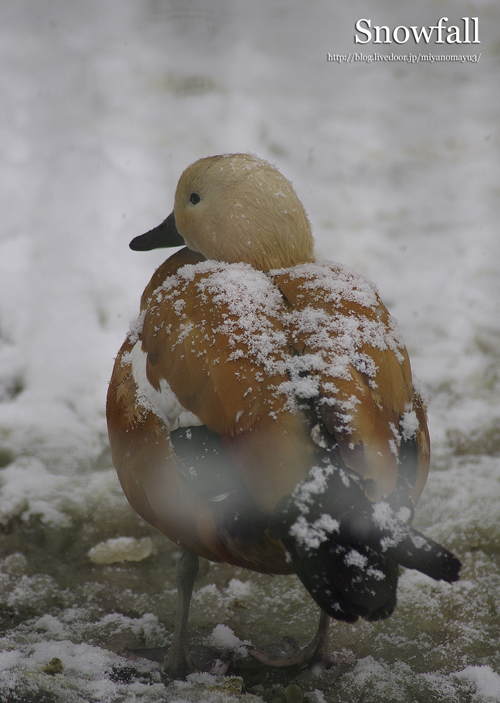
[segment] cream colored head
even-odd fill
[[[275,168],[265,161],[249,154],[232,154],[209,157],[197,161],[187,168],[181,176],[176,190],[174,210],[176,226],[189,248],[209,258],[230,263],[245,262],[260,270],[289,267],[301,263],[313,261],[313,240],[307,215],[290,182]]]

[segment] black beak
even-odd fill
[[[173,211],[160,225],[144,234],[136,237],[130,243],[130,248],[135,251],[147,251],[158,248],[164,248],[182,246],[186,244],[177,229]]]

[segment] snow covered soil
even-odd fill
[[[302,695],[309,701],[500,702],[500,243],[498,39],[500,8],[493,0],[444,0],[438,4],[326,0],[252,3],[113,0],[98,2],[17,0],[0,6],[1,109],[0,348],[0,701],[259,701]],[[325,675],[269,673],[244,664],[244,643],[263,644],[289,634],[304,643],[315,629],[317,612],[295,577],[269,578],[204,563],[195,594],[191,619],[192,641],[225,645],[243,659],[244,680],[198,676],[165,689],[155,664],[121,657],[123,648],[168,644],[174,620],[176,550],[135,516],[122,495],[108,454],[104,405],[112,361],[138,308],[140,293],[165,254],[130,252],[128,241],[159,223],[171,210],[176,182],[185,166],[204,155],[249,150],[272,162],[291,180],[312,221],[319,257],[341,261],[373,279],[406,338],[414,371],[428,400],[433,454],[432,472],[417,511],[416,526],[455,551],[464,562],[462,581],[450,587],[409,571],[402,574],[397,611],[388,622],[333,626],[332,638],[340,663]],[[478,63],[326,62],[326,54],[353,52],[354,21],[371,16],[374,24],[431,26],[441,17],[479,16],[480,45],[453,47],[453,53],[482,53]],[[410,45],[377,47],[378,51],[408,54]],[[432,45],[425,52],[449,51]]]

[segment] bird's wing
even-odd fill
[[[302,437],[302,454],[311,454],[306,429],[292,411],[286,409],[287,395],[275,391],[286,379],[287,341],[280,318],[285,306],[281,293],[267,276],[247,265],[211,263],[184,249],[166,261],[154,275],[143,296],[140,316],[117,360],[108,398],[108,418],[113,458],[128,500],[143,517],[188,549],[205,556],[208,551],[220,559],[263,571],[289,572],[291,567],[286,563],[283,546],[267,538],[263,516],[270,513],[279,499],[305,477],[311,460],[304,460],[297,448]],[[207,457],[199,454],[191,468],[186,457],[187,435],[207,448]]]
[[[218,543],[213,515],[208,505],[185,487],[179,475],[173,448],[163,422],[145,398],[140,393],[133,374],[132,361],[133,340],[127,339],[117,355],[107,397],[108,430],[113,461],[125,495],[136,512],[174,541],[199,555],[214,561],[227,561],[225,550]]]
[[[425,482],[429,463],[429,446],[424,406],[413,388],[407,352],[396,325],[371,284],[365,278],[338,264],[305,264],[269,276],[246,265],[201,261],[199,256],[184,249],[160,267],[143,299],[142,351],[145,356],[145,382],[164,399],[173,393],[175,408],[165,410],[170,429],[198,422],[222,437],[226,450],[260,508],[269,511],[305,477],[315,458],[314,434],[338,445],[344,464],[363,479],[366,494],[374,501],[392,493],[401,475],[407,480],[413,500],[417,500]],[[310,427],[311,419],[302,412],[303,402],[314,403],[320,427]],[[190,413],[184,421],[179,408]]]
[[[218,434],[235,434],[249,428],[260,414],[278,412],[284,401],[273,394],[262,392],[264,388],[280,382],[280,361],[286,341],[280,318],[283,303],[279,293],[265,275],[244,264],[229,265],[206,261],[194,265],[180,265],[173,275],[163,276],[163,281],[149,296],[143,311],[142,347],[147,355],[147,380],[158,392],[167,382],[181,405],[199,418],[200,422]],[[174,264],[172,256],[167,263]]]
[[[303,419],[295,414],[286,393],[280,390],[288,380],[290,349],[282,320],[287,308],[282,295],[269,276],[244,264],[226,264],[206,261],[194,266],[182,265],[150,294],[144,313],[142,332],[142,348],[147,355],[146,375],[148,383],[159,393],[172,392],[180,405],[211,431],[222,437],[226,450],[259,507],[269,513],[282,496],[290,492],[299,481],[304,478],[311,463],[312,448]],[[171,430],[176,428],[175,420],[170,423]]]
[[[372,501],[390,495],[402,473],[407,478],[413,499],[417,500],[424,486],[429,466],[429,442],[424,404],[413,388],[408,355],[394,319],[390,315],[370,282],[346,267],[337,264],[315,263],[276,273],[274,279],[289,304],[286,326],[292,344],[297,353],[295,387],[300,392],[300,378],[304,384],[303,395],[310,394],[316,406],[322,430],[327,432],[326,441],[333,437],[338,445],[344,464],[364,479],[365,491]]]
[[[140,315],[117,359],[108,397],[108,419],[113,456],[124,490],[136,511],[186,549],[209,558],[273,573],[290,572],[283,545],[293,554],[292,565],[320,603],[324,587],[306,580],[317,550],[309,548],[309,536],[319,530],[321,550],[338,549],[336,539],[323,543],[323,533],[334,536],[338,524],[342,540],[358,542],[357,512],[378,526],[372,502],[397,492],[399,483],[416,501],[425,481],[430,456],[424,406],[412,386],[408,357],[394,322],[368,281],[336,264],[310,264],[267,274],[243,264],[226,264],[209,261],[184,249],[166,261],[154,275],[143,296]],[[413,555],[413,532],[397,554],[377,555],[374,546],[359,547],[388,567],[380,605],[367,605],[367,612],[389,613],[399,562],[421,569],[420,554]],[[319,466],[330,475],[310,514],[294,496],[310,489],[311,474]],[[359,485],[342,477],[342,466],[360,479]],[[302,517],[307,531],[305,552],[301,545]]]

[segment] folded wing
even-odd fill
[[[413,388],[407,353],[396,326],[373,287],[362,277],[338,265],[315,263],[264,274],[247,265],[212,262],[184,248],[157,270],[142,298],[141,315],[119,354],[108,396],[108,414],[113,457],[125,492],[136,511],[184,548],[209,558],[269,573],[287,573],[294,569],[323,610],[341,619],[386,617],[394,607],[399,565],[416,568],[436,578],[456,579],[459,567],[448,552],[410,528],[413,506],[424,486],[429,465],[429,442],[423,403]]]

